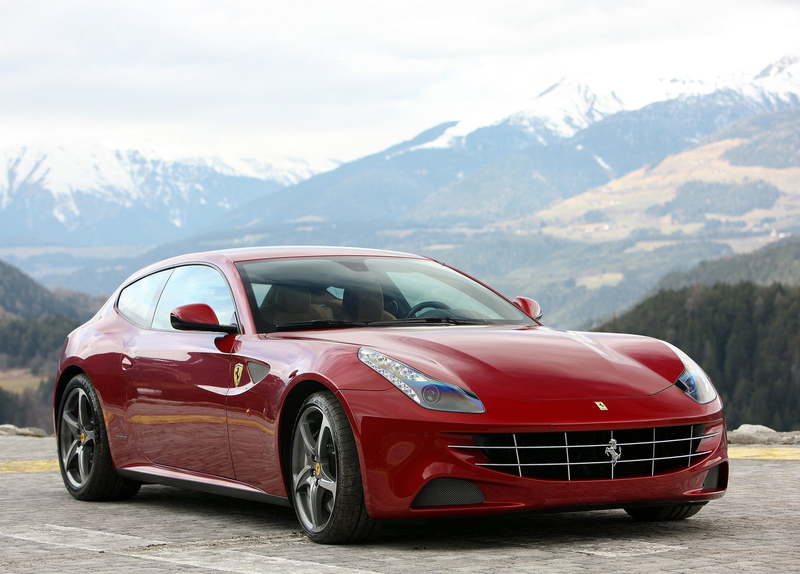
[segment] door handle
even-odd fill
[[[123,355],[122,359],[121,360],[121,366],[123,370],[127,370],[131,368],[132,368],[133,364],[132,360],[128,357]]]

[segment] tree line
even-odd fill
[[[0,389],[0,424],[8,423],[23,427],[28,426],[35,426],[52,432],[52,403],[54,380],[62,347],[66,337],[79,323],[76,319],[54,316],[0,320],[0,370],[19,369],[30,369],[33,375],[40,377],[40,383],[36,389],[27,389],[20,394],[10,392]]]
[[[663,290],[642,302],[628,312],[605,323],[595,330],[602,331],[627,332],[656,337],[676,345],[696,360],[712,379],[724,403],[729,428],[735,428],[744,423],[761,424],[780,431],[800,429],[800,289],[777,284],[766,286],[746,282],[737,284],[695,285],[676,290]]]

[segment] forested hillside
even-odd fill
[[[748,281],[763,284],[780,283],[792,286],[800,286],[800,238],[789,238],[766,246],[751,253],[704,261],[692,269],[682,272],[673,272],[665,276],[657,285],[655,291],[685,287],[697,283],[711,285],[717,283],[734,283]]]
[[[628,312],[601,325],[597,331],[628,332],[656,337],[673,343],[694,358],[712,378],[725,404],[728,427],[735,428],[743,423],[762,424],[778,430],[800,429],[800,289],[777,284],[766,286],[746,282],[737,284],[696,285],[675,290],[663,290],[642,302]]]
[[[104,297],[95,297],[82,293],[63,290],[50,291],[14,267],[0,261],[0,373],[23,370],[35,381],[41,381],[37,388],[27,388],[20,393],[12,392],[0,387],[0,424],[11,423],[20,426],[36,426],[50,430],[52,387],[62,346],[67,335],[84,320],[93,315],[104,301]]]
[[[47,315],[56,315],[85,320],[92,316],[105,300],[104,296],[93,296],[83,293],[59,289],[51,291],[47,289],[17,268],[0,260],[0,318],[9,316],[26,317],[37,317]]]
[[[20,393],[13,393],[0,388],[0,424],[10,423],[19,426],[32,426],[46,429],[51,433],[52,401],[53,386],[61,349],[66,337],[80,322],[75,319],[57,316],[43,316],[42,317],[15,319],[0,319],[0,372],[21,369],[26,369],[40,381],[38,387],[25,389]]]
[[[58,356],[65,339],[68,334],[80,324],[78,320],[57,316],[46,316],[35,318],[0,320],[0,370],[19,368],[30,368],[35,375],[54,374],[57,367]]]
[[[11,314],[18,316],[39,316],[45,314],[54,314],[59,312],[59,303],[54,294],[39,284],[15,267],[0,261],[0,308],[6,315]]]
[[[53,432],[52,412],[53,388],[53,381],[44,381],[35,389],[28,389],[21,394],[17,394],[0,389],[0,424],[12,424],[19,427],[35,427],[43,429],[49,433]]]

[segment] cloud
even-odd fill
[[[590,76],[618,83],[645,76],[674,75],[702,76],[760,67],[799,47],[795,31],[800,28],[800,8],[791,3],[732,0],[653,2],[627,0],[611,3],[521,1],[496,3],[445,0],[437,2],[318,2],[172,1],[168,3],[120,0],[112,2],[54,0],[41,2],[1,2],[0,10],[0,120],[5,124],[2,143],[26,144],[25,138],[70,137],[124,141],[149,147],[169,147],[189,153],[221,150],[301,156],[314,153],[349,158],[376,150],[440,122],[470,115],[511,113],[561,76]]]

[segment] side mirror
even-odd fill
[[[228,334],[239,334],[239,327],[235,325],[220,325],[216,315],[212,308],[208,304],[199,303],[183,305],[176,308],[170,313],[170,323],[174,329],[184,331],[201,331],[220,332]]]
[[[540,320],[543,314],[541,307],[537,301],[528,297],[518,296],[513,300],[513,304],[529,316],[536,320]]]

